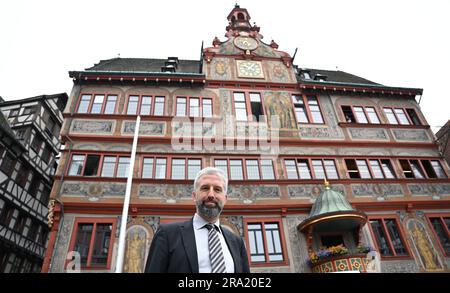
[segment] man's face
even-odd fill
[[[220,214],[227,200],[227,196],[224,189],[224,183],[222,179],[218,176],[214,174],[205,174],[199,178],[198,183],[198,189],[192,193],[193,199],[196,204],[198,214],[207,219],[213,219],[217,218]]]

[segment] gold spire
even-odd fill
[[[324,186],[326,190],[329,190],[330,188],[330,184],[325,178],[324,181]]]

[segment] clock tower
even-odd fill
[[[229,80],[249,82],[270,82],[284,84],[295,84],[296,80],[295,73],[291,65],[292,59],[290,55],[285,52],[278,50],[278,45],[272,39],[270,43],[263,42],[263,35],[260,34],[260,27],[250,23],[251,18],[247,9],[242,8],[237,3],[227,17],[228,22],[225,35],[227,41],[222,41],[216,36],[213,41],[213,47],[207,48],[203,50],[204,70],[207,74],[207,79],[211,81],[216,80],[224,81]]]

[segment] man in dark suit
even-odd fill
[[[190,221],[165,224],[160,225],[153,238],[145,269],[147,273],[157,272],[162,273],[213,273],[217,272],[230,273],[250,273],[249,268],[247,252],[242,238],[221,227],[219,217],[227,200],[227,177],[221,169],[207,167],[198,173],[194,182],[194,190],[192,197],[196,205],[196,213]]]

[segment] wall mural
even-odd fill
[[[148,238],[148,232],[143,226],[135,225],[128,229],[126,236],[126,240],[125,261],[123,269],[123,272],[130,273],[141,273],[144,271],[146,250],[147,246]]]
[[[72,125],[71,132],[84,133],[96,133],[94,134],[103,133],[111,133],[113,129],[113,121],[103,121],[81,120],[73,120]]]
[[[351,184],[352,191],[354,196],[371,196],[378,200],[385,200],[389,196],[403,196],[403,192],[402,188],[400,184]]]
[[[279,198],[280,196],[279,187],[277,186],[257,185],[259,186],[247,185],[229,185],[228,195],[231,199],[235,198],[241,200],[245,203],[252,203],[258,199],[273,198]]]
[[[242,53],[242,51],[236,48],[234,44],[234,38],[230,38],[229,40],[224,43],[220,45],[219,52],[217,53],[222,54],[228,54],[232,55],[234,54],[238,54]]]
[[[307,198],[312,200],[310,201],[313,201],[324,192],[324,188],[322,184],[305,184],[303,185],[290,185],[286,188],[288,188],[288,194],[290,198]],[[331,185],[331,190],[338,192],[343,195],[346,196],[344,185],[340,184],[334,184],[336,185]]]
[[[286,92],[279,92],[266,91],[264,94],[264,102],[268,121],[271,121],[271,116],[278,115],[280,122],[280,129],[286,129],[293,130],[297,129],[296,121],[293,113],[292,104],[290,100],[290,95]]]
[[[165,122],[159,122],[141,121],[141,123],[139,129],[139,135],[157,136],[161,136],[165,134]],[[135,127],[135,121],[124,121],[123,123],[122,130],[122,134],[129,134],[134,135]]]
[[[229,64],[230,59],[228,58],[214,58],[211,63],[210,78],[214,79],[227,80],[231,79],[231,72]]]
[[[413,249],[416,256],[416,260],[418,264],[423,270],[428,271],[444,271],[444,266],[442,260],[437,252],[429,234],[423,223],[415,219],[409,219],[406,223],[407,230],[408,230],[410,239],[413,244],[411,248]]]
[[[168,203],[174,203],[183,198],[190,198],[192,194],[193,190],[192,184],[187,185],[175,184],[141,184],[139,187],[139,196],[147,198],[160,198],[164,201]]]
[[[377,140],[388,140],[387,134],[386,134],[385,130],[381,129],[363,128],[347,128],[350,133],[353,139]]]
[[[97,201],[103,197],[114,196],[124,196],[125,194],[126,184],[120,183],[108,183],[104,182],[100,183],[94,182],[95,183],[71,182],[64,182],[61,194],[64,196],[82,196],[86,197],[90,201]]]
[[[426,130],[412,130],[410,129],[406,130],[398,129],[394,129],[390,131],[392,131],[396,140],[407,141],[429,141],[429,138],[426,132]]]
[[[408,188],[413,196],[418,196],[422,195],[427,196],[432,196],[434,200],[435,199],[441,199],[441,197],[446,195],[450,195],[450,184],[429,184],[423,183],[421,184],[407,184]]]

